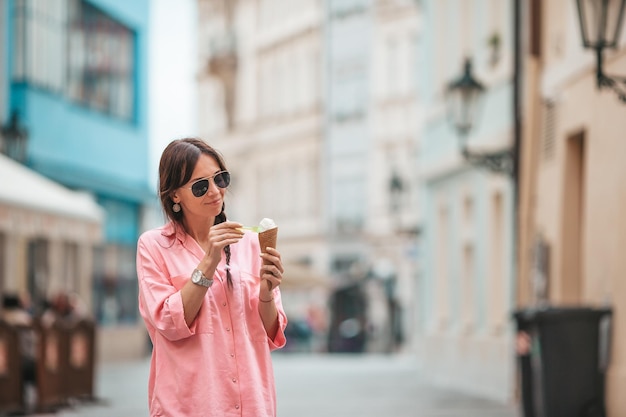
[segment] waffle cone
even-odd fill
[[[276,248],[276,244],[277,238],[278,227],[274,227],[274,228],[263,231],[258,233],[258,238],[261,250],[264,253],[266,253],[266,248],[269,247]],[[268,282],[269,289],[272,290],[272,283]],[[271,263],[263,259],[263,264],[269,264]]]
[[[258,233],[258,238],[261,250],[264,254],[266,252],[266,248],[269,247],[276,248],[276,244],[277,238],[278,227],[277,227]]]

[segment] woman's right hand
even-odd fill
[[[209,235],[209,247],[205,256],[211,260],[213,265],[217,265],[221,258],[222,249],[228,245],[236,243],[245,235],[241,228],[243,225],[237,222],[227,221],[215,225],[210,228]]]

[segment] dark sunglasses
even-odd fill
[[[216,186],[223,189],[228,187],[230,183],[230,173],[227,171],[220,171],[212,176],[200,179],[196,181],[189,187],[184,187],[190,189],[191,189],[193,195],[198,198],[204,196],[207,192],[209,188],[209,183],[212,178]]]

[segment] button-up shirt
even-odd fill
[[[150,416],[187,417],[233,416],[244,417],[276,416],[276,399],[274,378],[270,352],[286,344],[284,332],[287,320],[282,306],[279,287],[272,290],[278,312],[279,328],[273,340],[267,336],[258,310],[261,266],[260,249],[256,233],[247,232],[238,243],[231,245],[230,269],[233,285],[227,285],[225,259],[223,255],[214,275],[214,283],[207,291],[202,305],[194,321],[188,327],[184,318],[181,290],[205,254],[200,245],[180,228],[170,224],[146,232],[139,238],[137,252],[137,268],[139,284],[139,309],[153,344],[149,381],[148,380]]]

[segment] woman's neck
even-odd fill
[[[203,247],[208,243],[208,236],[210,227],[214,224],[215,219],[208,219],[205,217],[196,220],[187,218],[183,221],[186,232]]]

